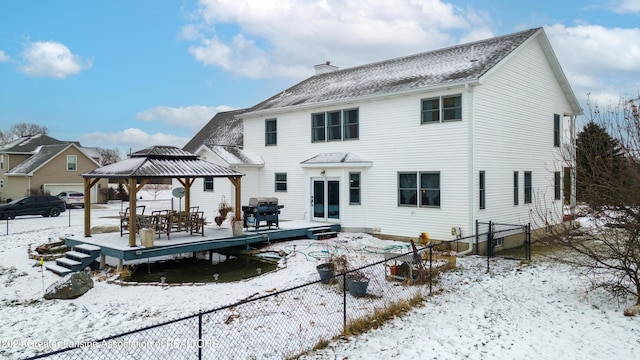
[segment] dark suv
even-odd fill
[[[13,219],[17,216],[26,215],[41,215],[45,217],[51,216],[54,217],[59,216],[61,212],[66,211],[66,206],[64,201],[55,196],[29,196],[14,200],[9,203],[0,205],[0,219]]]

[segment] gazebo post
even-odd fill
[[[91,225],[90,221],[91,217],[91,208],[90,203],[91,205],[90,190],[92,186],[90,178],[84,178],[84,237],[91,237]]]
[[[136,236],[137,222],[136,199],[137,190],[136,183],[136,178],[129,178],[129,232],[129,247],[136,247]]]
[[[233,226],[232,230],[233,236],[238,236],[242,235],[243,231],[243,220],[240,212],[241,206],[241,177],[228,177],[234,186],[235,190],[235,208]]]

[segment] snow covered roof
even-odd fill
[[[242,121],[234,116],[245,110],[237,110],[217,113],[182,149],[194,153],[203,145],[213,148],[217,146],[243,146],[243,125]]]
[[[82,149],[76,145],[78,143],[71,143],[67,142],[53,145],[44,145],[40,146],[31,152],[33,155],[21,162],[10,170],[6,172],[6,176],[32,176],[36,171],[49,162],[57,157],[61,153],[70,147],[76,147],[80,152],[86,156],[98,166],[100,165]]]
[[[24,153],[29,154],[33,153],[41,146],[66,144],[73,143],[79,146],[81,145],[77,142],[63,141],[42,134],[38,134],[30,137],[23,137],[15,140],[4,145],[0,146],[0,153]]]
[[[243,174],[213,163],[199,159],[197,155],[172,146],[154,146],[131,154],[129,158],[82,174],[86,178],[167,178],[190,177],[241,177]]]
[[[575,98],[553,53],[542,28],[534,28],[525,31],[422,53],[334,71],[317,74],[248,109],[245,113],[249,115],[266,113],[287,108],[310,106],[332,102],[346,102],[354,99],[379,96],[385,96],[389,94],[407,92],[452,85],[460,85],[479,80],[516,49],[537,34],[541,34],[543,46],[558,79],[570,100]],[[575,111],[580,111],[575,100]]]
[[[264,166],[264,162],[263,158],[259,156],[246,151],[239,147],[235,146],[221,146],[217,145],[219,146],[208,147],[210,151],[218,156],[225,161],[228,165],[243,166]]]
[[[373,163],[364,159],[359,156],[349,152],[345,153],[321,153],[301,162],[302,167],[369,167],[373,165]]]

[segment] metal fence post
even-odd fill
[[[429,280],[429,294],[431,297],[432,293],[432,280],[433,276],[432,267],[432,253],[433,247],[429,247],[429,267],[430,273]]]
[[[198,350],[198,359],[202,359],[202,349],[203,345],[202,340],[202,314],[201,312],[198,316],[198,340],[197,344]]]
[[[342,273],[343,281],[342,280],[343,292],[343,333],[347,334],[346,333],[347,329],[347,302],[346,304],[347,299],[346,292],[347,292],[346,275],[346,271]]]

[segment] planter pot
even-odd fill
[[[366,279],[348,281],[348,290],[351,295],[355,297],[362,297],[366,295],[367,289],[369,283],[369,279],[364,278]]]
[[[321,283],[325,284],[329,284],[330,281],[334,275],[334,268],[333,264],[329,263],[325,263],[317,266],[317,270],[319,274],[321,281]]]
[[[390,272],[390,275],[395,276],[397,276],[399,272],[399,266],[395,265],[391,265],[389,268]]]

